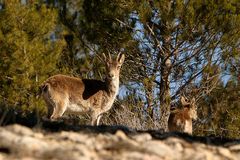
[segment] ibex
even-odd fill
[[[109,58],[107,58],[105,54],[103,54],[106,70],[106,76],[105,81],[98,80],[94,79],[84,79],[62,75],[55,75],[47,79],[40,87],[43,98],[45,101],[48,108],[48,115],[50,118],[50,120],[55,120],[62,116],[64,113],[81,114],[86,113],[90,113],[92,125],[99,125],[100,119],[103,113],[109,111],[118,93],[119,87],[119,78],[120,70],[125,58],[125,55],[119,53],[114,61],[109,54]]]
[[[195,104],[195,100],[194,98],[190,101],[192,102],[186,102],[185,98],[183,97],[180,98],[181,107],[179,107],[171,111],[168,122],[168,127],[169,131],[173,131],[184,132],[190,134],[192,134],[192,122],[193,118],[195,121],[197,118],[197,113]]]

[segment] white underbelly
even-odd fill
[[[89,108],[84,107],[78,104],[69,103],[67,106],[66,113],[77,114],[84,113],[89,111]]]

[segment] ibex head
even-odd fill
[[[119,76],[120,70],[125,58],[125,55],[120,53],[117,55],[116,59],[113,60],[110,54],[108,52],[108,59],[104,53],[103,52],[103,56],[106,67],[106,77],[108,80],[112,80],[119,79]]]
[[[190,102],[186,102],[186,98],[182,96],[181,96],[180,100],[182,108],[185,108],[189,110],[189,115],[192,119],[196,120],[197,118],[197,110],[195,102],[196,104],[195,99],[196,98],[192,98]]]

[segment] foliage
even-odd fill
[[[68,44],[68,53],[64,55],[63,61],[64,65],[68,65],[74,70],[74,74],[82,75],[82,77],[93,78],[103,78],[104,67],[101,61],[101,53],[103,52],[112,54],[116,54],[116,52],[122,51],[127,49],[137,43],[131,41],[132,35],[131,29],[123,24],[118,23],[123,20],[128,19],[128,14],[130,14],[134,5],[127,5],[130,4],[135,4],[132,2],[123,0],[121,1],[110,1],[106,0],[102,1],[88,0],[90,1],[79,0],[75,1],[71,0],[69,1],[60,1],[59,3],[60,7],[59,11],[61,22],[66,28],[67,32],[65,38]],[[49,1],[49,6],[53,3]]]
[[[38,107],[40,111],[44,111],[44,109],[41,101],[36,100],[36,95],[40,82],[43,82],[48,76],[57,72],[58,70],[56,67],[65,43],[63,40],[54,38],[54,34],[58,21],[58,16],[56,10],[47,8],[44,4],[40,6],[33,4],[23,5],[17,0],[10,0],[5,2],[5,8],[0,11],[0,61],[1,59],[0,68],[0,90],[1,102],[8,106],[11,106],[25,110],[31,111],[33,108]]]
[[[240,103],[239,99],[240,95],[240,86],[238,81],[231,80],[225,85],[222,83],[218,84],[218,86],[213,90],[211,94],[206,96],[200,101],[198,110],[199,112],[199,120],[196,124],[194,133],[197,135],[212,135],[221,137],[238,138],[240,135],[239,129],[240,117],[239,111]]]

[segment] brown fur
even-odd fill
[[[48,107],[48,115],[52,121],[62,116],[65,112],[69,113],[80,114],[90,112],[92,119],[92,125],[98,125],[101,117],[104,112],[108,111],[111,107],[117,94],[119,87],[119,78],[120,68],[124,60],[125,55],[118,55],[117,60],[112,60],[110,56],[108,60],[104,54],[106,66],[107,75],[105,81],[103,81],[92,79],[84,79],[62,75],[55,75],[47,79],[40,87],[42,92],[43,97]]]
[[[194,99],[189,103],[186,102],[184,97],[181,97],[181,106],[177,108],[176,109],[171,111],[168,122],[168,125],[169,131],[174,131],[185,132],[191,134],[192,134],[192,120],[197,118],[197,115],[195,105],[195,101]]]

